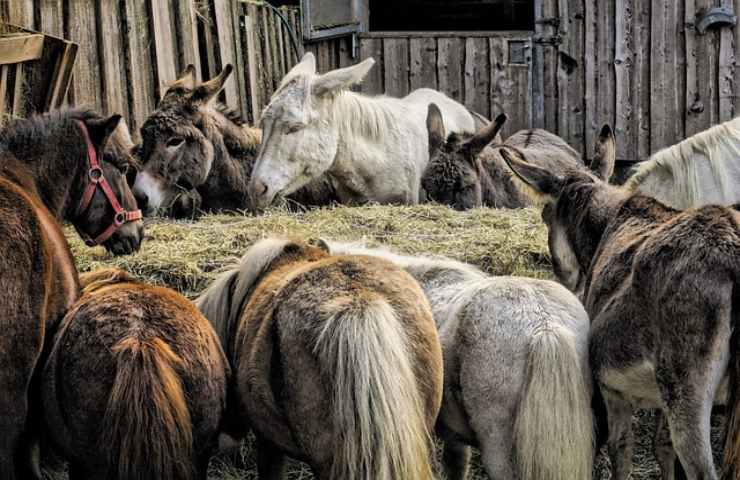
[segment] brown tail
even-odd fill
[[[729,364],[730,375],[729,388],[730,398],[727,406],[728,410],[728,418],[725,443],[722,480],[736,480],[740,475],[740,352],[740,297],[740,278],[736,278],[733,293],[732,309],[731,318],[733,331],[730,343],[731,358]]]
[[[117,373],[109,398],[102,426],[101,445],[109,454],[107,478],[120,480],[191,479],[193,475],[193,453],[191,420],[180,379],[174,368],[182,362],[164,341],[157,339],[143,340],[128,336],[112,349],[117,358]]]

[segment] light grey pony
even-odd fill
[[[565,288],[555,282],[514,277],[492,277],[469,265],[448,259],[402,256],[380,249],[369,249],[357,244],[326,242],[331,253],[365,255],[384,258],[403,268],[419,282],[430,302],[442,345],[444,364],[444,395],[436,429],[445,442],[444,464],[448,480],[465,479],[468,471],[471,445],[481,448],[483,465],[493,480],[579,480],[591,478],[593,459],[593,420],[591,408],[592,382],[588,359],[589,318],[578,299]]]

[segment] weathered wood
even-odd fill
[[[464,61],[464,43],[462,39],[458,38],[439,38],[438,43],[437,68],[438,84],[438,88],[452,98],[460,102],[464,101],[463,65]]]
[[[361,91],[365,93],[374,94],[380,94],[384,92],[384,77],[383,70],[385,61],[384,57],[383,42],[381,39],[373,38],[361,39],[360,48],[360,59],[364,59],[372,57],[375,61],[375,65],[370,70],[366,76],[361,86]]]
[[[59,37],[63,36],[64,32],[64,16],[63,8],[64,0],[43,0],[38,4],[40,20],[39,31]]]
[[[634,116],[634,109],[636,101],[634,97],[637,93],[634,87],[634,35],[633,28],[634,4],[633,0],[616,0],[616,11],[621,12],[616,18],[615,80],[616,94],[616,115],[614,128],[617,141],[617,158],[637,158],[636,134],[634,130],[637,126]]]
[[[682,99],[685,82],[684,77],[684,51],[680,36],[682,24],[678,9],[673,0],[653,0],[651,24],[651,117],[651,151],[653,152],[677,142],[683,137],[684,108]]]
[[[710,29],[703,35],[696,34],[695,28],[687,29],[688,36],[689,30],[693,31],[695,42],[697,78],[694,100],[688,104],[686,135],[690,136],[719,122],[718,93],[718,30]],[[701,13],[714,6],[714,0],[695,0],[695,13]],[[687,9],[692,0],[687,0]]]
[[[543,17],[535,20],[541,22],[545,22],[545,28],[542,32],[545,36],[543,40],[542,48],[543,52],[542,67],[544,82],[544,91],[543,95],[544,105],[544,128],[552,132],[558,132],[558,66],[559,62],[558,49],[547,38],[558,34],[557,29],[548,19],[558,18],[557,0],[544,0],[542,12]]]
[[[598,94],[596,77],[597,43],[597,19],[596,15],[598,0],[585,0],[584,7],[585,14],[584,45],[584,95],[585,113],[584,132],[586,153],[590,156],[593,151],[595,143],[595,138],[599,120],[597,115],[596,100]],[[534,75],[537,75],[538,67],[533,65]]]
[[[7,3],[8,13],[7,21],[10,23],[21,26],[26,28],[33,29],[37,26],[34,23],[34,0],[12,0]]]
[[[78,106],[86,106],[102,111],[103,105],[101,90],[101,77],[99,57],[99,48],[96,25],[99,14],[93,3],[86,0],[68,0],[69,18],[76,20],[69,23],[69,39],[79,44],[78,57],[73,79],[73,103]]]
[[[734,38],[733,30],[728,28],[723,28],[720,32],[719,61],[719,74],[718,78],[719,84],[719,121],[722,122],[728,121],[734,118],[737,107],[735,103],[734,80],[735,76],[736,62]],[[721,0],[721,7],[733,8],[733,0]]]
[[[352,37],[346,37],[339,40],[339,67],[341,68],[349,66],[357,63],[356,59],[352,58]]]
[[[597,72],[598,92],[596,100],[597,118],[595,133],[601,125],[607,123],[611,125],[615,125],[615,72],[614,68],[615,46],[615,20],[616,14],[613,2],[598,2],[597,17],[599,21],[597,59]],[[589,154],[594,151],[592,147],[587,150]]]
[[[508,44],[505,38],[493,37],[489,39],[489,60],[491,76],[490,85],[490,98],[491,108],[490,115],[491,119],[502,113],[510,115],[512,87],[511,81],[508,77]],[[505,137],[516,131],[511,128],[511,122],[507,121],[501,134]]]
[[[287,57],[285,47],[285,40],[287,40],[282,22],[279,16],[275,13],[274,17],[275,25],[275,34],[277,58],[278,70],[278,75],[281,79],[287,72],[287,63],[286,61]]]
[[[156,0],[150,0],[150,8],[149,13],[152,25],[152,35],[156,68],[155,72],[156,78],[157,98],[161,98],[167,86],[175,80],[177,76],[177,67],[174,53],[175,49],[176,32],[173,29],[173,25],[169,8],[162,8],[162,5]]]
[[[220,62],[220,69],[222,69],[228,64],[235,65],[235,43],[233,17],[231,14],[231,9],[230,0],[213,0],[214,8],[215,30],[218,40],[218,47]],[[224,88],[224,92],[227,105],[233,108],[241,109],[238,81],[232,78],[227,81]]]
[[[249,72],[249,80],[251,103],[251,116],[255,124],[259,119],[262,109],[265,105],[261,87],[261,80],[259,76],[258,70],[260,63],[261,55],[257,32],[257,7],[251,3],[247,5],[247,14],[245,17],[245,26],[247,42],[247,56]]]
[[[486,117],[490,116],[490,75],[488,45],[487,39],[483,38],[467,38],[465,41],[465,71],[464,84],[465,88],[464,103],[466,107]]]
[[[12,64],[30,61],[40,58],[42,53],[44,37],[39,34],[19,34],[15,35],[0,37],[0,65]]]
[[[409,61],[408,38],[388,38],[383,41],[383,56],[385,64],[393,67],[384,69],[384,77],[385,93],[391,96],[402,97],[409,93]]]
[[[541,43],[537,42],[533,45],[532,68],[532,127],[543,128],[545,125],[545,108],[544,91],[545,87],[544,78],[544,47]],[[541,20],[544,16],[544,0],[534,0],[535,36],[541,38],[545,33],[545,28]]]
[[[134,137],[138,136],[138,129],[153,109],[156,103],[157,90],[155,86],[154,66],[150,47],[152,41],[146,3],[134,0],[126,0],[125,5],[125,12],[126,26],[128,33],[126,37],[129,54],[126,57],[126,69],[129,85],[131,108],[131,115],[128,120],[130,129]]]
[[[437,52],[436,39],[432,38],[411,38],[409,46],[410,50],[410,70],[409,75],[410,89],[412,90],[424,87],[435,89],[437,88],[437,75],[436,68]]]
[[[651,76],[650,67],[651,50],[650,41],[650,5],[648,1],[633,0],[633,47],[635,55],[633,84],[634,96],[633,116],[636,122],[636,157],[621,157],[633,160],[644,160],[650,156],[650,130],[651,122],[650,101],[651,95],[650,80]]]
[[[560,135],[584,155],[584,128],[585,116],[584,93],[584,64],[583,52],[584,18],[584,0],[559,0],[560,16],[560,33],[564,42],[560,49],[558,60],[559,65],[558,82],[559,86],[558,99],[560,112],[558,116]]]
[[[196,77],[201,78],[201,65],[198,36],[197,15],[195,2],[189,1],[173,0],[174,15],[177,37],[177,72],[183,71],[187,65],[191,64],[195,66],[196,72]]]
[[[0,127],[5,123],[7,111],[6,110],[6,106],[8,90],[8,77],[9,65],[2,65],[0,68]]]
[[[396,39],[401,38],[459,38],[463,37],[466,38],[515,37],[530,36],[531,32],[524,30],[502,30],[500,31],[399,31],[381,31],[365,32],[359,34],[361,39],[372,38],[392,38]]]
[[[13,116],[26,116],[25,104],[24,100],[25,96],[25,84],[24,63],[17,63],[9,67],[15,71],[12,110]]]
[[[68,90],[77,53],[78,47],[75,43],[64,42],[63,52],[55,66],[53,74],[50,80],[50,86],[43,108],[46,111],[61,108],[64,102]],[[130,112],[131,116],[135,112]]]
[[[502,135],[506,136],[510,135],[519,130],[529,128],[530,122],[531,106],[530,108],[531,95],[529,90],[530,74],[530,67],[522,65],[509,65],[507,68],[506,78],[504,83],[506,87],[502,91],[506,99],[504,103],[506,112],[509,117],[505,125]]]
[[[121,19],[118,0],[100,0],[100,11],[106,13],[100,17],[101,31],[105,33],[100,37],[100,52],[103,110],[107,113],[116,113],[123,114],[128,118],[127,86],[129,82],[125,72],[125,47],[122,43],[123,39],[120,29]]]
[[[234,64],[235,70],[233,74],[234,78],[233,80],[237,88],[237,94],[239,98],[238,109],[244,119],[249,119],[249,95],[247,83],[248,74],[247,70],[245,54],[246,44],[246,39],[244,34],[244,30],[241,25],[241,19],[243,4],[235,0],[230,0],[231,14],[234,42]]]
[[[278,87],[279,83],[283,76],[281,72],[280,61],[281,54],[278,48],[277,37],[277,29],[279,20],[272,10],[268,8],[264,12],[268,21],[266,31],[270,55],[269,59],[272,65],[272,81],[271,92]]]

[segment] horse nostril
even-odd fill
[[[265,183],[261,181],[257,181],[256,183],[255,181],[255,191],[257,195],[262,196],[266,194],[268,189],[267,185]]]
[[[134,194],[139,209],[143,210],[141,211],[146,211],[148,204],[148,195],[145,193],[140,193],[138,192]]]

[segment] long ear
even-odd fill
[[[494,121],[488,125],[482,128],[471,138],[465,142],[464,147],[470,150],[474,157],[475,156],[494,140],[507,120],[507,115],[503,113],[498,115]]]
[[[446,135],[445,127],[444,126],[441,112],[437,105],[431,102],[428,107],[428,112],[426,122],[428,132],[429,144],[429,152],[430,158],[435,151],[437,151],[445,143]]]
[[[517,177],[538,194],[552,199],[558,195],[563,182],[562,178],[552,173],[545,169],[527,162],[520,151],[511,147],[502,147],[500,151],[507,164]]]
[[[228,79],[233,71],[233,67],[231,64],[227,64],[217,76],[206,82],[205,82],[196,88],[191,97],[192,101],[207,103],[213,100],[224,87],[225,83]]]
[[[121,115],[116,114],[104,119],[90,119],[85,122],[87,128],[92,142],[101,151],[104,149],[111,135],[118,126],[122,118]]]
[[[301,75],[314,75],[316,72],[316,61],[315,56],[310,52],[306,52],[300,62],[298,63],[286,74],[286,78]]]
[[[357,64],[352,66],[334,70],[315,78],[312,84],[312,93],[317,96],[322,96],[339,92],[361,82],[375,63],[374,59],[371,57]]]
[[[614,172],[616,156],[616,141],[612,130],[607,123],[602,128],[598,138],[596,142],[594,156],[591,163],[591,170],[604,181],[608,182]]]
[[[189,90],[194,90],[196,83],[196,79],[195,74],[196,72],[194,64],[189,64],[175,81],[170,84],[167,90],[168,92],[177,88],[181,88]]]
[[[331,253],[329,243],[328,245],[327,241],[321,238],[311,238],[313,239],[309,239],[308,244],[324,251],[327,253]]]

